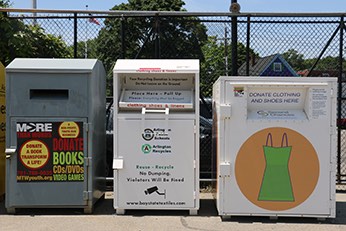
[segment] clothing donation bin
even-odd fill
[[[336,157],[336,98],[337,86],[335,78],[301,77],[220,77],[213,87],[214,113],[214,133],[217,161],[217,190],[216,197],[219,216],[267,216],[275,218],[281,216],[314,217],[322,219],[335,217],[335,179]]]
[[[6,111],[5,102],[5,68],[0,61],[0,201],[2,201],[4,197],[5,193],[5,127],[6,129],[5,120]]]
[[[16,208],[83,208],[85,213],[91,213],[95,202],[104,194],[105,184],[105,106],[105,71],[101,62],[91,59],[16,59],[6,67],[6,89],[8,94],[6,99],[7,113],[6,142],[6,195],[5,205],[9,213],[14,213]]]
[[[199,60],[118,60],[114,68],[114,151],[113,167],[114,171],[114,206],[117,214],[124,214],[127,209],[156,209],[189,210],[191,215],[197,214],[199,207]]]

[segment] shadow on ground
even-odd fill
[[[276,223],[299,224],[338,224],[336,225],[346,224],[346,202],[336,202],[336,219],[328,219],[321,221],[315,218],[295,217],[281,217],[276,220],[273,220],[268,217],[247,216],[233,216],[227,219],[222,219],[223,222],[231,222],[252,224],[253,223]],[[59,216],[72,215],[88,216],[88,214],[84,214],[82,209],[69,209],[63,208],[59,209],[45,208],[33,208],[17,209],[15,215],[6,214],[5,203],[3,200],[0,204],[0,216],[4,215],[15,216],[28,216],[55,215]],[[182,210],[127,210],[124,216],[140,217],[149,216],[189,216],[189,212]],[[102,198],[95,205],[93,215],[115,215],[115,211],[113,207],[113,201],[111,197],[106,199]],[[218,213],[213,199],[200,199],[200,207],[198,215],[200,217],[217,217]]]

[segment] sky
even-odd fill
[[[241,12],[284,12],[288,13],[315,12],[324,12],[328,13],[332,12],[339,13],[346,13],[346,0],[237,0],[241,7]],[[128,2],[127,0],[37,0],[37,9],[76,10],[85,10],[88,4],[88,10],[96,10],[107,11],[115,5]],[[184,8],[191,12],[228,12],[231,0],[185,0],[185,4]],[[32,0],[11,0],[13,8],[32,8]]]

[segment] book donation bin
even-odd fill
[[[4,197],[5,193],[5,132],[6,128],[5,121],[6,110],[5,99],[5,68],[0,61],[0,201],[2,201]]]
[[[101,62],[91,59],[16,59],[6,67],[6,89],[7,93],[6,104],[7,109],[6,146],[6,194],[5,205],[9,213],[14,213],[16,208],[83,208],[85,213],[91,213],[95,202],[104,194],[105,184],[105,158],[105,71]]]
[[[189,210],[190,214],[197,214],[199,207],[199,60],[118,60],[114,68],[114,158],[113,162],[114,176],[114,207],[117,214],[124,214],[126,210],[132,209]]]
[[[213,87],[214,113],[214,132],[217,157],[217,208],[220,216],[263,216],[276,217],[283,216],[314,217],[322,219],[335,217],[335,179],[336,157],[336,100],[337,86],[335,78],[263,77],[220,77]]]

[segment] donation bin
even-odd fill
[[[113,162],[114,176],[114,206],[117,214],[124,214],[127,209],[154,209],[189,210],[191,215],[196,215],[199,208],[199,60],[118,60],[114,68],[114,158]]]
[[[214,133],[216,142],[217,158],[217,208],[220,216],[267,216],[275,218],[281,216],[314,217],[322,219],[335,217],[335,184],[336,152],[336,98],[337,86],[335,78],[263,77],[220,77],[213,87],[214,113]]]
[[[16,208],[83,208],[85,213],[91,213],[94,203],[104,194],[105,182],[105,89],[105,71],[101,62],[91,59],[16,59],[6,67],[6,89],[8,94],[6,98],[7,114],[6,141],[6,195],[5,205],[9,213],[14,213]]]
[[[5,69],[1,62],[0,63],[0,201],[2,201],[4,197],[5,191],[5,127],[6,129],[5,120],[6,111],[5,102]]]

